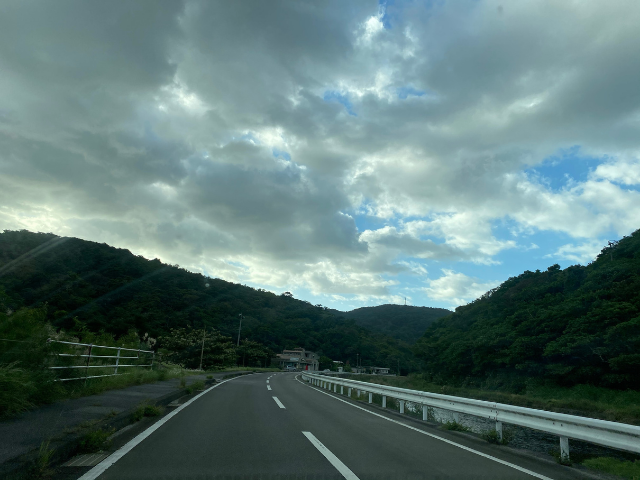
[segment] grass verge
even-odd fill
[[[518,394],[499,391],[441,385],[426,381],[418,374],[413,374],[406,377],[390,377],[361,375],[353,376],[352,379],[373,383],[430,392],[496,402],[507,404],[590,417],[632,424],[640,425],[640,391],[620,391],[586,385],[579,385],[569,388],[536,384],[530,384],[524,393]]]
[[[640,461],[624,461],[609,457],[598,457],[596,458],[588,459],[582,462],[582,465],[586,466],[587,468],[614,475],[631,480],[640,480]]]

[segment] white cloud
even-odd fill
[[[456,306],[465,304],[472,300],[477,298],[491,289],[497,286],[501,282],[495,281],[484,282],[476,278],[471,277],[447,269],[443,269],[443,276],[437,279],[428,281],[429,287],[423,288],[429,298],[433,300],[446,302]]]
[[[606,241],[598,240],[595,240],[580,244],[566,244],[558,248],[556,252],[546,256],[547,258],[554,257],[575,262],[579,264],[585,265],[594,260],[606,244]]]

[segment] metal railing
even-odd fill
[[[153,370],[155,359],[155,352],[146,350],[107,346],[63,341],[48,339],[48,343],[53,343],[70,346],[72,349],[76,349],[76,353],[52,353],[51,355],[55,356],[70,364],[64,365],[49,366],[49,370],[72,371],[75,369],[84,369],[84,376],[70,376],[66,378],[59,378],[54,381],[62,381],[83,380],[121,375],[123,373],[118,373],[118,369],[123,368],[141,368],[148,367]],[[117,355],[95,355],[95,349],[100,349],[117,350]],[[94,375],[89,376],[89,369],[103,369],[103,371],[113,371],[113,373]],[[136,356],[122,356],[121,352],[136,352]],[[104,363],[110,361],[104,359],[115,359],[115,363]],[[121,360],[130,360],[130,363],[120,363]],[[77,351],[78,347],[82,347],[82,353]],[[91,364],[93,359],[94,364]]]
[[[396,398],[400,404],[400,413],[404,413],[405,402],[423,405],[423,420],[427,420],[427,407],[444,409],[454,413],[454,420],[458,422],[457,414],[460,413],[488,419],[495,421],[495,429],[501,441],[503,423],[534,429],[559,436],[560,442],[560,454],[563,461],[569,462],[569,438],[635,453],[640,453],[640,426],[626,424],[503,404],[492,402],[406,389],[314,374],[303,373],[301,378],[311,384],[334,392],[344,394],[344,387],[348,389],[347,395],[351,397],[351,389],[369,393],[368,403],[372,403],[372,394],[382,395],[382,406],[386,407],[386,397]]]

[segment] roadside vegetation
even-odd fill
[[[616,475],[623,478],[631,480],[640,480],[640,460],[630,461],[626,461],[608,457],[598,457],[585,460],[581,463],[588,468],[612,475]]]
[[[411,374],[405,377],[362,375],[355,375],[349,378],[356,380],[422,391],[483,400],[544,410],[579,415],[632,424],[640,425],[640,392],[633,390],[617,390],[587,385],[577,385],[570,387],[563,387],[541,384],[531,381],[523,392],[518,394],[486,389],[450,386],[438,384],[426,380],[422,374]]]
[[[638,418],[638,411],[632,409],[630,399],[636,399],[640,386],[640,240],[640,230],[603,249],[594,261],[586,266],[574,265],[563,270],[556,264],[543,271],[527,271],[506,281],[467,305],[458,307],[451,315],[435,321],[416,344],[414,351],[423,362],[424,379],[436,383],[510,392],[534,399],[545,397],[555,407],[555,399],[567,408],[586,409],[601,412],[613,408],[607,415],[615,419]],[[615,389],[621,394],[609,393]]]

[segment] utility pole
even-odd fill
[[[202,341],[201,354],[200,365],[199,370],[202,370],[203,358],[203,354],[205,339],[206,330],[206,326],[203,326],[203,336]]]
[[[243,316],[241,312],[239,315],[240,320],[239,323],[239,328],[237,341],[237,345],[239,348],[239,346],[241,331],[242,322]]]

